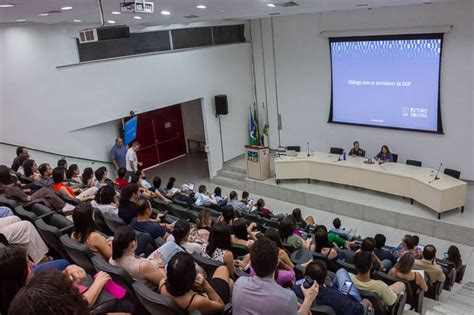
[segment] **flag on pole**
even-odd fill
[[[249,128],[249,144],[252,145],[258,145],[257,131],[256,126],[252,113],[251,109],[250,111],[250,115]]]

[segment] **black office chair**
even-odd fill
[[[249,252],[248,248],[246,246],[238,244],[232,244],[231,247],[232,252],[235,260],[236,259],[239,257],[241,257],[247,255]]]
[[[133,289],[138,299],[143,306],[150,314],[171,315],[184,315],[186,314],[175,302],[170,299],[159,294],[152,290],[144,283],[140,281],[136,281],[133,285]],[[190,314],[195,314],[194,312]]]
[[[461,173],[462,172],[453,169],[445,168],[444,170],[444,174],[448,175],[457,179],[460,179]]]
[[[114,233],[116,233],[119,228],[125,226],[126,224],[124,220],[118,217],[112,215],[108,213],[103,213],[103,218],[105,223],[110,230]]]
[[[335,154],[339,155],[343,154],[344,150],[343,148],[333,147],[331,147],[330,150],[330,154]]]
[[[193,253],[192,255],[196,263],[200,266],[206,271],[208,278],[211,278],[215,271],[218,267],[223,266],[223,263],[207,258],[197,253]]]
[[[91,250],[86,246],[88,245],[78,243],[73,240],[67,235],[62,235],[60,238],[62,244],[67,254],[71,259],[74,263],[80,266],[85,269],[88,274],[95,274],[95,269],[91,259],[94,255]]]
[[[420,167],[422,166],[422,162],[421,161],[413,160],[406,160],[406,164],[408,165]]]
[[[398,161],[398,154],[392,153],[393,161],[395,163],[399,162]]]
[[[34,223],[38,232],[42,238],[48,246],[54,253],[55,258],[62,258],[68,260],[72,260],[67,254],[61,242],[60,237],[64,234],[61,230],[54,226],[45,223],[43,219],[38,219]]]
[[[301,147],[299,146],[287,146],[286,149],[292,151],[299,152],[301,151]]]

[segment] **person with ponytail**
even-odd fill
[[[191,233],[191,228],[190,223],[184,220],[178,220],[174,225],[173,230],[171,234],[168,238],[168,242],[173,241],[178,245],[185,249],[189,254],[196,253],[201,253],[201,245],[197,243],[191,242],[189,241],[189,237]]]
[[[114,266],[118,266],[125,269],[135,280],[145,280],[154,286],[158,286],[161,280],[165,275],[164,262],[159,252],[155,252],[151,259],[140,258],[135,256],[137,248],[137,243],[136,234],[130,226],[124,226],[119,228],[115,234],[112,243],[112,256],[109,260],[109,263]]]

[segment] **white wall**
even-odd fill
[[[0,28],[0,38],[3,42],[3,76],[8,79],[3,82],[3,112],[0,123],[4,141],[67,154],[95,159],[106,159],[116,133],[114,121],[129,114],[130,110],[142,112],[194,99],[203,98],[204,121],[210,152],[209,159],[211,176],[221,167],[222,162],[217,120],[214,115],[213,95],[227,93],[231,109],[229,115],[223,119],[225,160],[230,159],[242,153],[247,140],[246,124],[242,123],[246,118],[248,105],[253,101],[250,47],[248,43],[131,58],[87,64],[57,69],[61,65],[73,63],[78,61],[75,43],[67,27],[60,25],[11,25]]]
[[[205,138],[205,135],[203,119],[201,104],[201,100],[198,99],[187,102],[181,103],[181,109],[184,131],[187,149],[189,149],[188,146],[187,139],[196,137],[201,138]],[[192,145],[193,148],[196,145]]]
[[[313,150],[328,151],[330,146],[339,146],[349,149],[353,140],[360,140],[365,149],[371,154],[375,154],[382,144],[388,144],[393,152],[399,153],[402,162],[409,158],[422,160],[426,166],[435,167],[442,161],[446,167],[462,170],[462,178],[474,179],[474,140],[473,136],[474,64],[473,60],[474,46],[473,3],[469,0],[461,0],[455,3],[445,4],[387,7],[370,10],[362,10],[331,12],[320,14],[276,17],[272,19],[255,20],[251,23],[257,87],[257,98],[260,105],[267,96],[271,123],[270,128],[271,132],[270,141],[272,149],[279,145],[276,125],[277,103],[282,116],[281,145],[300,145],[306,148],[306,142],[310,141]],[[445,37],[442,65],[441,97],[443,124],[445,135],[419,133],[329,124],[327,123],[330,101],[330,61],[328,40],[319,35],[319,31],[340,31],[358,29],[396,28],[414,26],[455,25]],[[266,85],[263,79],[266,73]],[[275,93],[275,76],[277,89]]]

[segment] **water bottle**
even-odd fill
[[[343,152],[343,159],[345,162],[346,158],[346,152]]]

